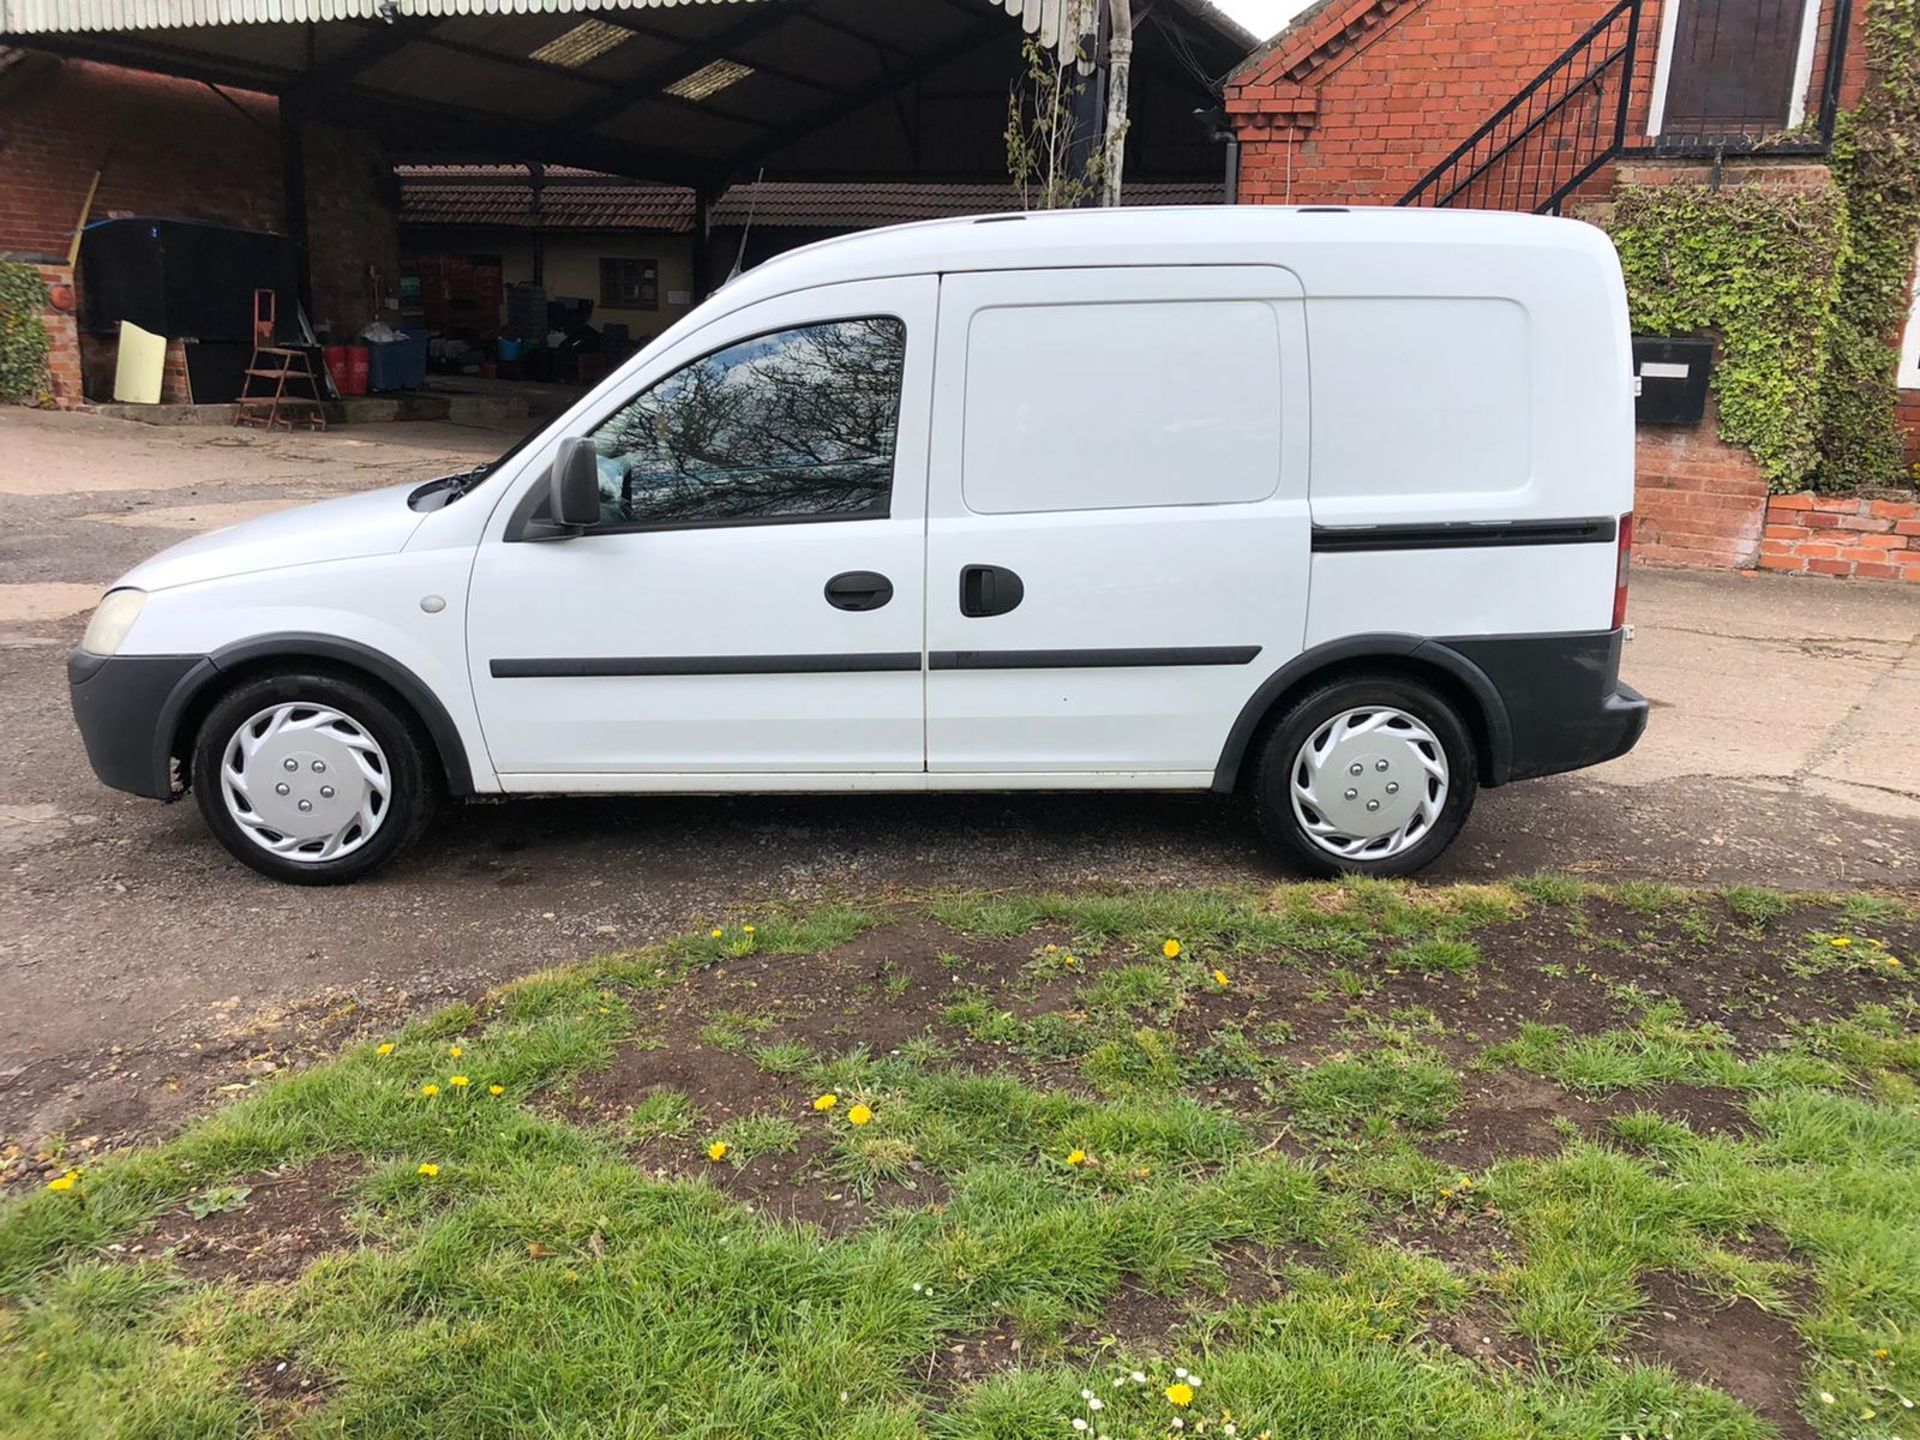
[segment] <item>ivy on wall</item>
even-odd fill
[[[1869,82],[1860,106],[1838,117],[1831,160],[1832,187],[1796,192],[1766,185],[1622,187],[1608,228],[1620,250],[1636,329],[1650,334],[1719,331],[1721,345],[1714,383],[1722,438],[1749,448],[1774,489],[1848,490],[1908,481],[1895,417],[1897,344],[1909,307],[1911,269],[1920,232],[1920,0],[1870,0],[1863,29]]]
[[[34,266],[0,260],[0,402],[37,401],[46,393],[49,340],[42,317],[48,298],[46,288]]]
[[[1846,202],[1836,186],[1796,192],[1754,185],[1711,189],[1703,185],[1621,186],[1607,226],[1621,255],[1635,330],[1658,334],[1719,331],[1720,351],[1714,377],[1722,439],[1748,447],[1773,489],[1801,489],[1817,467],[1825,415],[1823,395],[1840,278],[1848,249],[1849,226]]]
[[[1821,489],[1844,489],[1895,483],[1905,478],[1901,439],[1895,425],[1895,348],[1908,311],[1910,270],[1920,235],[1920,0],[1873,0],[1868,9],[1864,33],[1869,80],[1861,106],[1838,118],[1832,162],[1835,180],[1846,200],[1851,243],[1843,258],[1829,349],[1819,461],[1812,480]]]

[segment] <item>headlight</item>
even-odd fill
[[[109,656],[116,654],[148,599],[145,591],[127,588],[110,591],[95,610],[82,641],[82,649],[94,655]]]

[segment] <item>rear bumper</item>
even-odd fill
[[[1603,763],[1628,753],[1640,739],[1647,725],[1650,704],[1635,690],[1618,679],[1624,633],[1616,631],[1451,640],[1441,642],[1484,672],[1504,704],[1510,732],[1510,753],[1506,773],[1492,778],[1497,782],[1555,774]]]
[[[102,657],[75,649],[68,662],[71,703],[90,763],[97,777],[109,787],[152,798],[173,798],[171,743],[184,702],[195,686],[190,678],[203,667],[212,671],[212,660],[201,656],[134,656]]]

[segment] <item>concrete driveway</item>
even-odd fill
[[[496,454],[512,436],[427,424],[345,428],[320,435],[161,429],[95,418],[0,411],[0,822],[0,995],[0,1132],[33,1133],[67,1123],[137,1128],[153,1099],[116,1121],[78,1077],[176,1072],[197,1054],[239,1053],[261,1015],[361,1013],[472,991],[491,980],[714,916],[746,914],[769,899],[957,886],[1259,882],[1280,876],[1238,813],[1205,797],[1089,796],[607,800],[474,805],[455,812],[402,864],[370,884],[324,892],[272,885],[230,861],[205,834],[192,806],[146,802],[102,789],[89,773],[68,713],[63,662],[104,585],[141,557],[188,534],[283,506],[437,473]],[[1656,705],[1648,736],[1635,754],[1600,770],[1489,792],[1434,879],[1479,878],[1558,868],[1605,877],[1812,887],[1920,885],[1920,589],[1868,584],[1638,571],[1626,674]]]

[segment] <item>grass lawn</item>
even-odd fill
[[[1874,896],[1806,900],[1540,879],[1507,887],[1284,886],[1269,891],[958,897],[884,909],[731,916],[688,936],[537,975],[257,1089],[166,1143],[41,1180],[0,1207],[0,1435],[28,1437],[938,1437],[1599,1437],[1920,1436],[1920,911]]]

